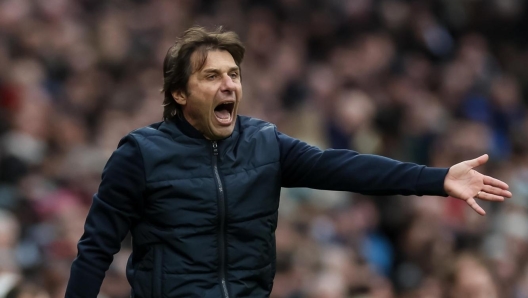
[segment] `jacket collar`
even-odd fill
[[[174,137],[180,134],[176,132],[178,131],[184,134],[184,135],[193,139],[197,139],[206,140],[202,133],[195,128],[186,120],[184,116],[176,116],[169,120],[164,121],[161,125],[165,124],[169,126],[168,132]],[[223,140],[220,140],[221,142],[227,140],[235,138],[238,136],[239,127],[240,123],[240,118],[237,114],[236,123],[232,135]]]
[[[197,139],[205,139],[205,138],[201,132],[200,132],[195,128],[187,121],[183,115],[180,116],[176,116],[171,120],[182,133],[189,137]]]

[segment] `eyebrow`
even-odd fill
[[[220,70],[216,68],[207,68],[209,69],[204,69],[203,72],[206,73],[220,73]],[[239,71],[239,67],[237,66],[229,68],[228,72],[237,71]]]

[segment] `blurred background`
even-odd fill
[[[0,0],[0,297],[62,297],[92,196],[97,190],[102,169],[121,137],[133,129],[162,120],[162,61],[169,46],[187,27],[197,24],[213,29],[219,25],[238,33],[248,49],[242,66],[244,97],[240,113],[272,121],[283,132],[323,148],[347,148],[442,168],[489,152],[491,162],[478,170],[508,182],[515,197],[502,204],[482,204],[489,215],[480,217],[461,201],[432,197],[369,197],[353,194],[295,189],[283,190],[277,236],[278,261],[272,298],[301,298],[528,297],[528,1],[519,0],[275,0],[271,1],[229,0],[221,1],[173,0]],[[108,272],[99,297],[108,298],[129,297],[130,289],[124,274],[131,243],[127,239]]]

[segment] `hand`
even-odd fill
[[[513,195],[507,189],[510,187],[502,181],[482,174],[472,169],[488,162],[489,156],[486,154],[475,159],[469,160],[453,165],[449,170],[444,181],[444,189],[450,197],[466,201],[468,205],[472,207],[475,211],[481,215],[487,214],[477,203],[475,198],[488,201],[504,201],[505,197],[509,198]]]

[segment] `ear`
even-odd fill
[[[178,91],[174,91],[171,93],[174,100],[180,105],[185,106],[186,104],[187,97],[185,93],[186,92],[184,92],[180,90],[176,90]]]

